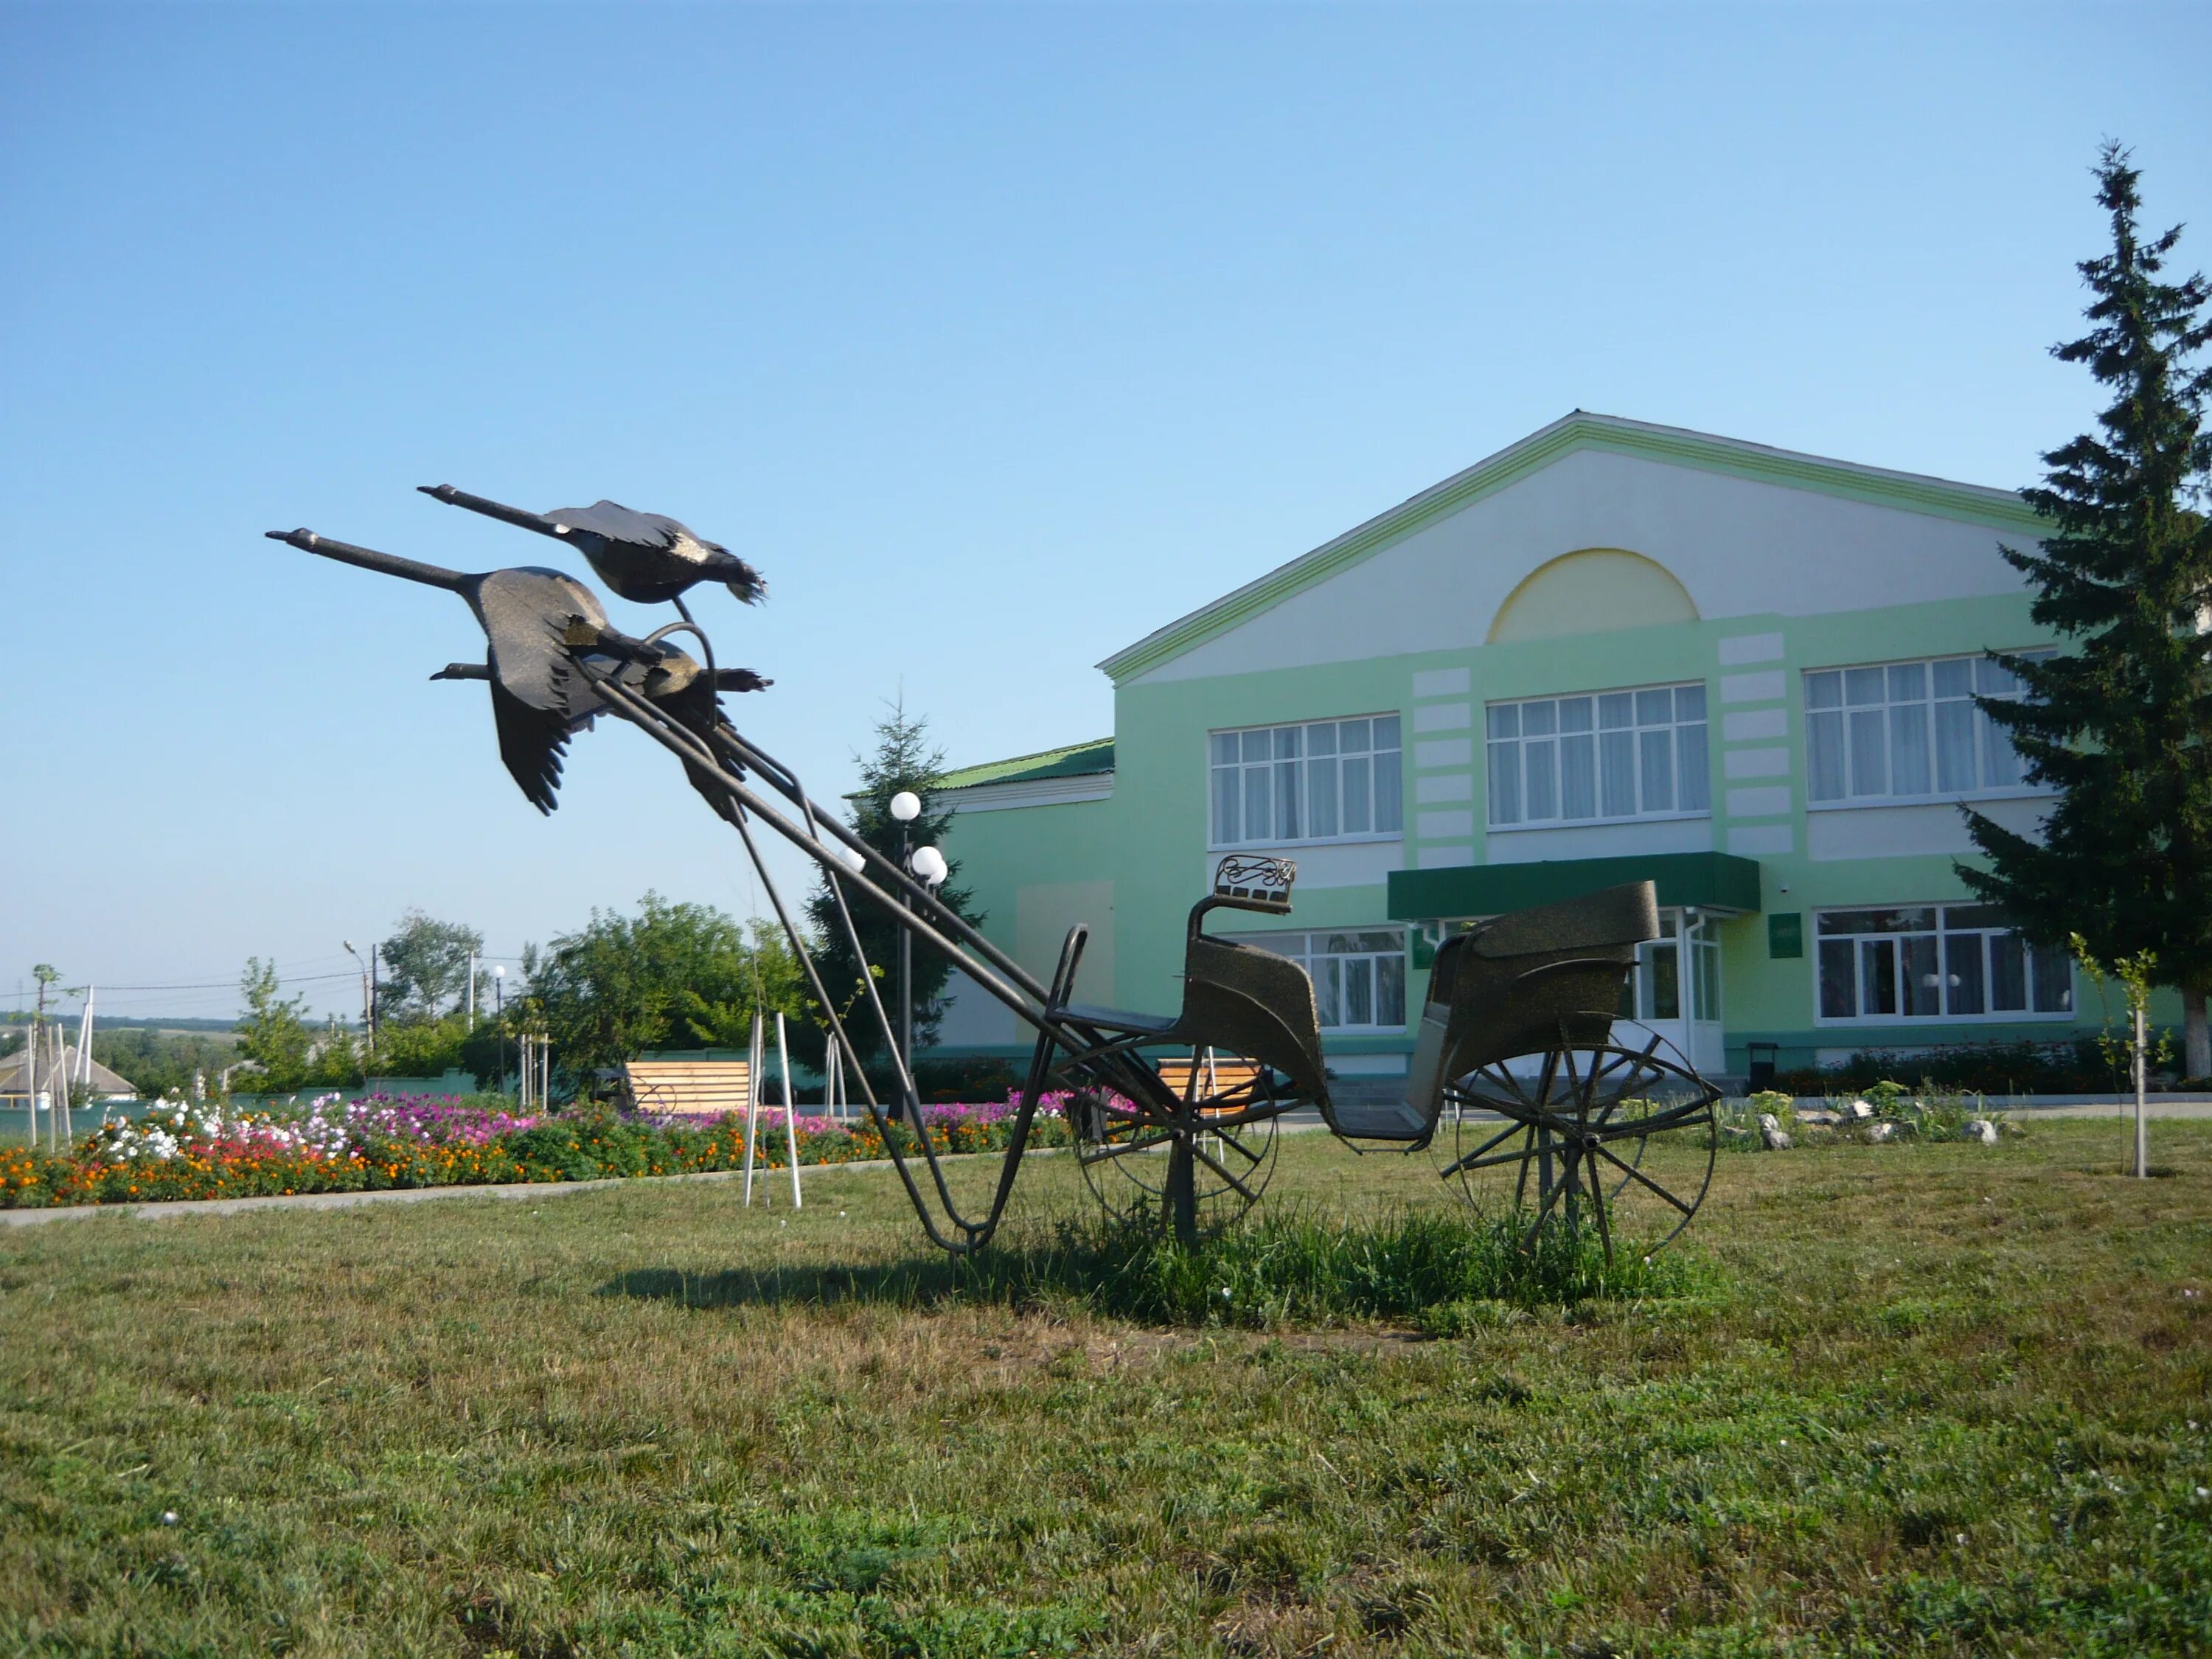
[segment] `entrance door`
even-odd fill
[[[1638,947],[1638,963],[1623,1011],[1666,1038],[1701,1073],[1711,1073],[1723,1066],[1725,1057],[1722,1021],[1720,951],[1714,919],[1694,911],[1663,908],[1660,913],[1661,939]],[[1627,1041],[1631,1034],[1622,1031],[1615,1040]]]

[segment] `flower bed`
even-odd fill
[[[743,1167],[744,1126],[734,1115],[710,1123],[594,1113],[527,1116],[453,1097],[380,1096],[349,1103],[329,1095],[288,1112],[234,1112],[216,1103],[173,1105],[134,1123],[106,1123],[58,1156],[19,1148],[0,1149],[0,1208],[581,1180],[702,1172]],[[962,1152],[1003,1149],[1011,1139],[1013,1102],[929,1106],[926,1112],[939,1150]],[[820,1116],[794,1118],[801,1165],[867,1161],[886,1156],[885,1137],[865,1119],[846,1126]],[[768,1170],[785,1168],[788,1146],[782,1108],[759,1113],[756,1164]],[[1065,1095],[1046,1097],[1031,1136],[1031,1146],[1066,1145]],[[914,1148],[912,1131],[894,1124],[891,1133],[903,1151]]]

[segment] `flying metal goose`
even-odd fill
[[[303,528],[265,532],[270,538],[329,559],[443,589],[463,597],[485,633],[489,654],[481,672],[488,680],[501,759],[526,798],[544,814],[554,811],[568,738],[601,708],[601,697],[574,663],[565,638],[573,623],[585,626],[597,651],[644,666],[643,693],[665,692],[665,648],[635,641],[607,627],[603,606],[592,591],[563,572],[530,567],[465,574],[326,538]]]
[[[740,693],[764,690],[775,683],[746,668],[718,668],[714,674],[714,688],[720,693]],[[489,665],[471,662],[453,662],[428,678],[434,681],[487,680],[489,677]]]
[[[721,545],[704,540],[678,520],[659,514],[638,512],[604,499],[588,507],[567,507],[540,514],[501,503],[445,485],[417,487],[434,499],[570,543],[580,550],[596,574],[616,595],[635,603],[671,602],[700,582],[720,582],[741,601],[751,605],[765,596],[765,582],[751,565]]]

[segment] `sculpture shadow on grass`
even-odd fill
[[[828,1266],[754,1270],[732,1268],[705,1273],[670,1267],[634,1269],[619,1273],[599,1288],[602,1296],[671,1302],[698,1310],[747,1307],[833,1306],[848,1304],[925,1308],[960,1297],[964,1278],[961,1263],[938,1257],[881,1266]]]

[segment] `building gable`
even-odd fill
[[[1875,590],[1894,603],[2016,592],[2020,580],[1998,555],[1999,541],[2032,542],[2042,528],[2018,495],[1578,411],[1260,579],[1162,629],[1099,665],[1121,685],[1461,647],[1488,640],[1515,592],[1540,568],[1570,554],[1624,553],[1656,565],[1684,596],[1650,620],[1683,620],[1674,611],[1710,618],[1857,608]],[[1555,611],[1540,625],[1556,633],[1563,620]]]

